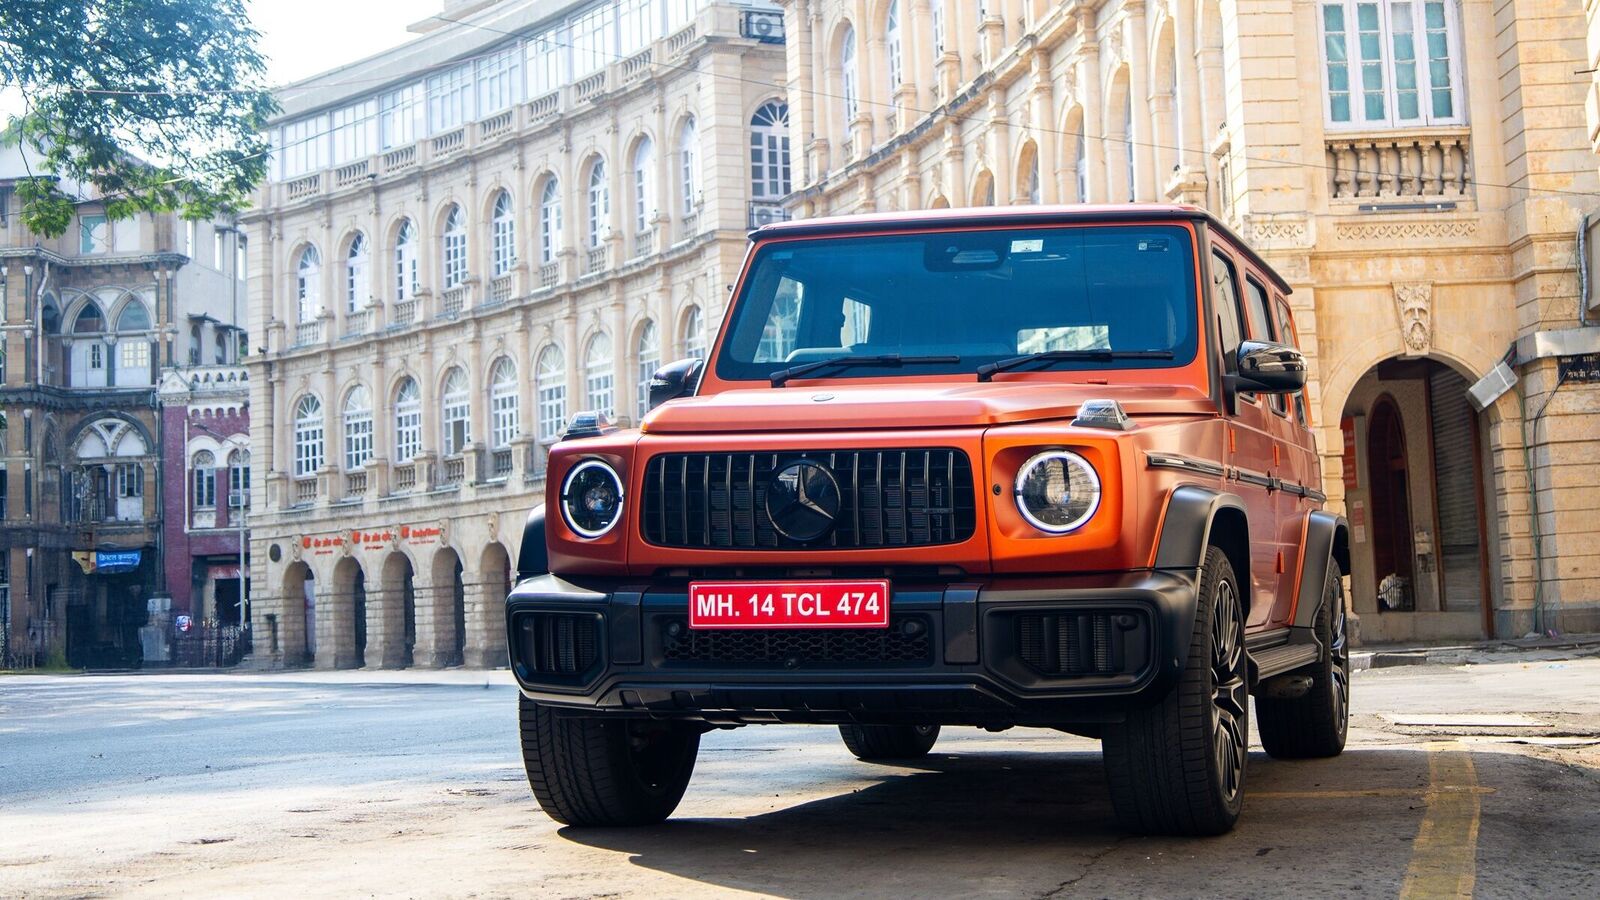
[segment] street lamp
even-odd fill
[[[237,519],[237,530],[239,542],[237,575],[240,607],[240,625],[243,633],[248,634],[250,630],[249,601],[246,585],[245,571],[246,547],[246,503],[241,479],[240,498]],[[231,459],[233,450],[242,450],[248,452],[248,445],[231,436],[225,436],[200,422],[189,422],[197,429],[207,433],[219,440],[224,448],[229,450],[227,458]],[[231,464],[228,495],[231,501],[232,494],[231,472]],[[187,463],[187,448],[185,448],[185,460]],[[186,483],[185,492],[189,489]]]

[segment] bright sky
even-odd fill
[[[261,38],[260,48],[269,61],[269,80],[275,85],[298,80],[382,51],[418,36],[406,31],[406,26],[442,11],[444,0],[247,0],[247,10]]]

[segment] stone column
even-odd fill
[[[1087,197],[1079,199],[1084,202],[1108,202],[1107,165],[1104,140],[1104,110],[1105,94],[1100,69],[1098,45],[1092,40],[1094,25],[1093,15],[1085,10],[1082,27],[1084,36],[1082,57],[1078,64],[1078,81],[1083,102],[1083,116],[1084,148],[1087,158]]]
[[[1130,119],[1127,137],[1132,155],[1134,177],[1133,194],[1138,201],[1155,200],[1158,192],[1152,149],[1152,107],[1139,101],[1150,97],[1145,7],[1142,0],[1128,0],[1124,7],[1127,13],[1126,36],[1130,74],[1129,83],[1132,98]]]
[[[463,665],[470,668],[492,668],[505,666],[507,662],[505,624],[503,613],[505,599],[499,573],[464,570],[465,590],[465,617],[466,633]]]

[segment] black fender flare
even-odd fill
[[[549,573],[549,556],[545,530],[546,508],[545,504],[539,504],[529,513],[522,532],[517,561],[517,581]]]
[[[1341,516],[1322,510],[1314,510],[1307,514],[1304,543],[1302,554],[1303,560],[1292,622],[1294,628],[1312,630],[1324,596],[1324,588],[1330,565],[1337,565],[1341,576],[1350,573],[1349,534],[1348,522]]]
[[[1213,527],[1220,514],[1231,517],[1236,515],[1244,528],[1242,544],[1244,569],[1242,569],[1227,541],[1219,542],[1234,564],[1236,577],[1248,577],[1248,518],[1244,503],[1237,495],[1195,485],[1180,485],[1172,490],[1162,522],[1154,563],[1156,569],[1196,571],[1203,565],[1206,547],[1213,542]]]

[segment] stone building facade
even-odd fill
[[[80,667],[135,667],[151,656],[165,662],[160,640],[147,646],[140,629],[163,620],[169,595],[161,560],[163,426],[157,410],[155,387],[163,369],[202,352],[236,358],[239,344],[229,316],[236,234],[227,223],[185,222],[172,213],[109,221],[97,199],[74,184],[63,187],[84,197],[65,235],[52,239],[31,233],[21,222],[14,185],[37,169],[16,147],[0,150],[0,449],[0,664],[27,666],[53,661]]]
[[[502,605],[523,520],[544,499],[543,460],[574,412],[596,408],[625,423],[641,414],[649,374],[664,361],[701,354],[719,319],[752,222],[784,215],[780,200],[790,189],[781,18],[774,9],[695,0],[631,0],[603,3],[504,0],[493,3],[448,3],[416,41],[283,89],[272,173],[246,223],[254,248],[249,303],[259,351],[248,362],[255,479],[251,509],[253,663],[341,668],[504,664]]]
[[[1205,205],[1234,227],[1293,284],[1292,317],[1314,373],[1309,395],[1331,506],[1348,514],[1355,532],[1350,600],[1366,641],[1522,635],[1532,630],[1600,631],[1600,499],[1592,477],[1600,460],[1600,387],[1573,373],[1595,341],[1575,266],[1579,224],[1600,199],[1590,136],[1584,131],[1585,76],[1585,8],[1576,0],[1497,5],[1477,0],[1261,2],[1244,5],[1207,0],[1070,0],[779,0],[786,16],[790,113],[799,169],[790,205],[796,216],[999,203],[1171,201]],[[1490,402],[1481,411],[1468,398],[1473,385]]]

